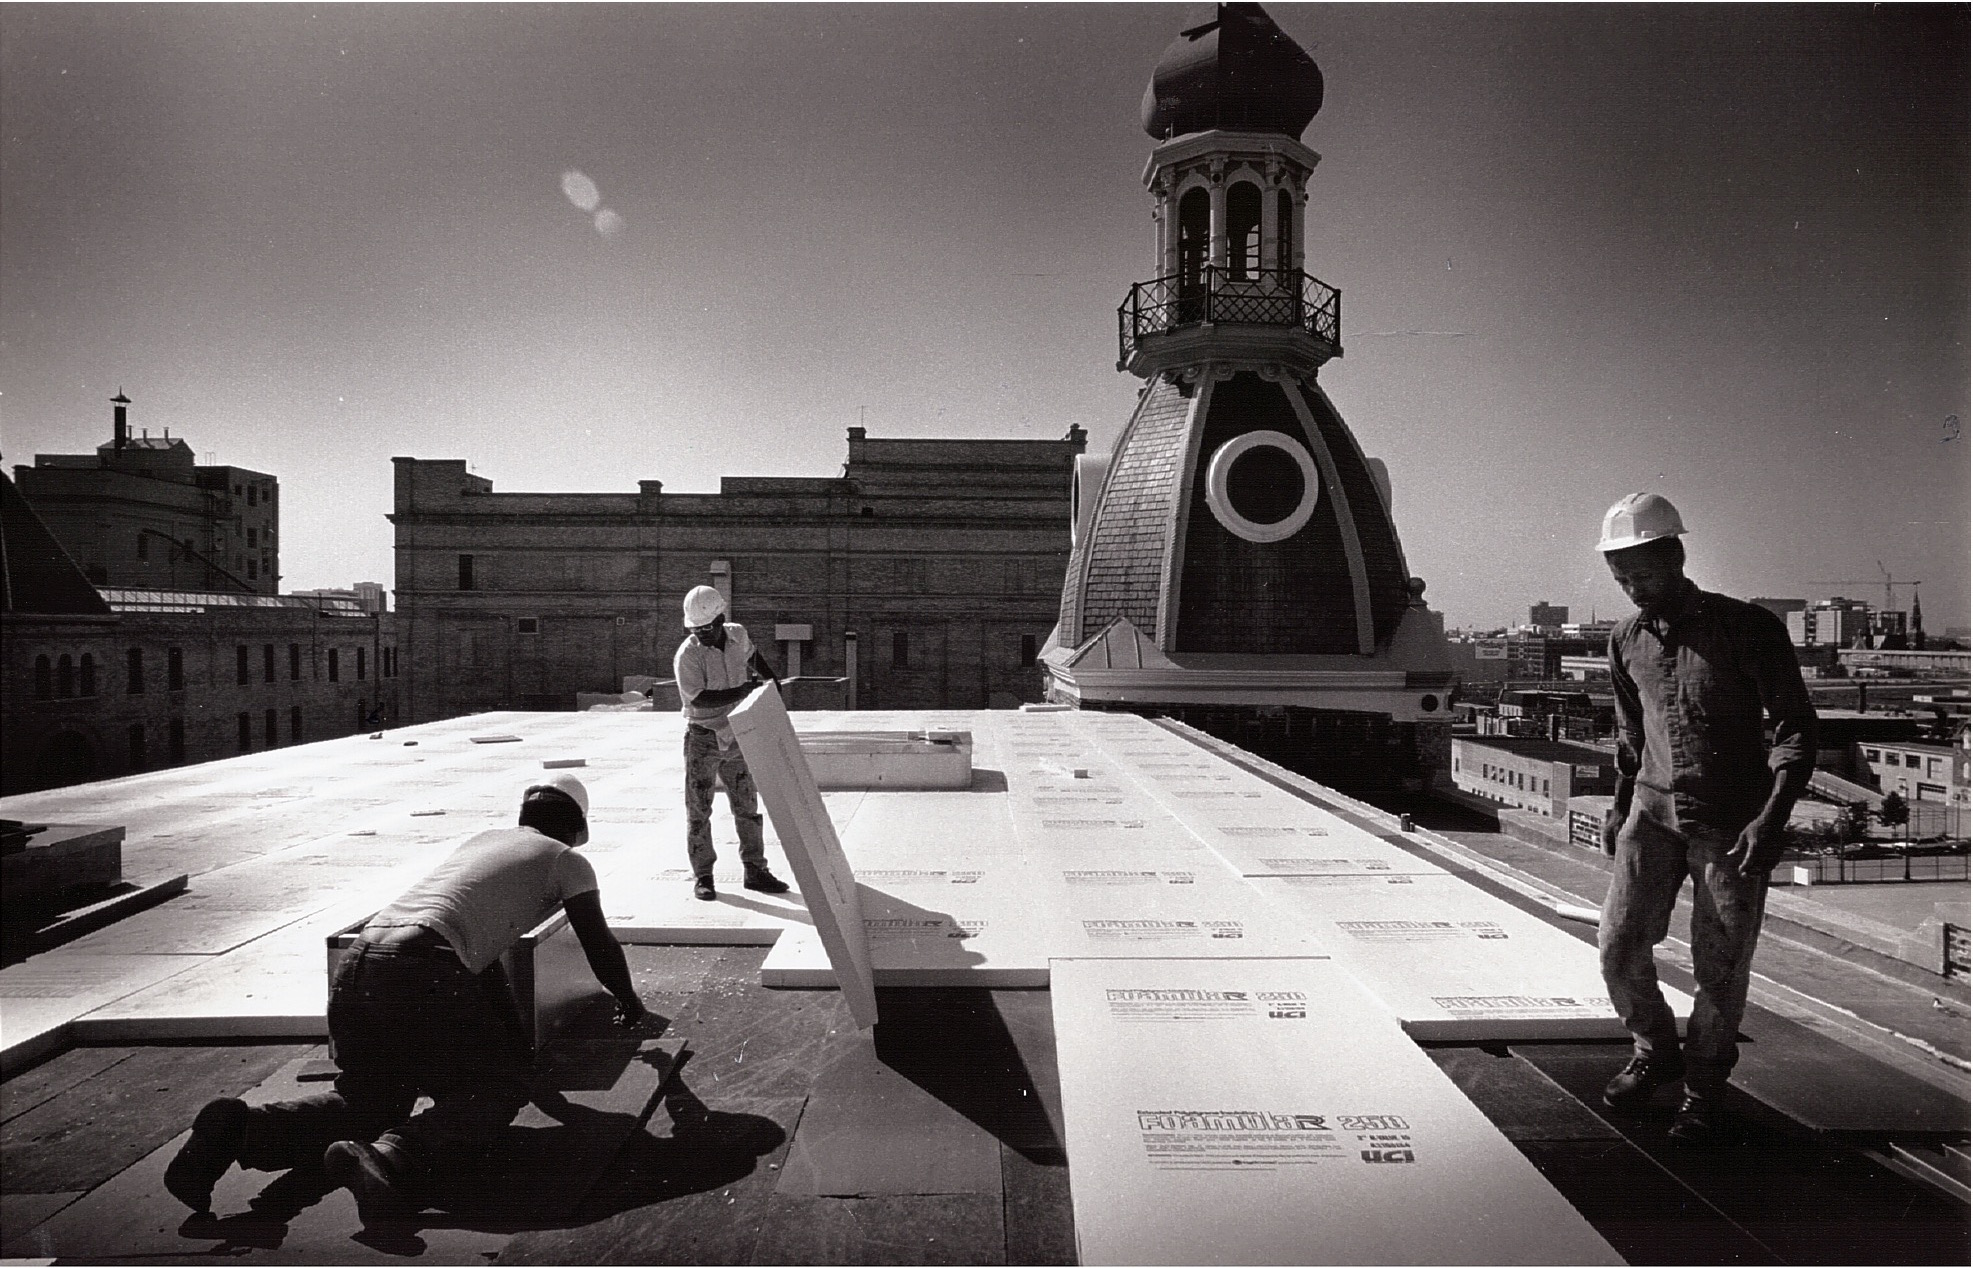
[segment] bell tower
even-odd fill
[[[1133,415],[1108,458],[1088,456],[1077,464],[1072,551],[1056,630],[1041,659],[1053,698],[1084,706],[1176,714],[1246,744],[1257,720],[1314,735],[1351,716],[1345,747],[1390,747],[1389,726],[1445,721],[1453,682],[1440,624],[1404,563],[1383,463],[1366,457],[1316,377],[1342,351],[1342,292],[1308,272],[1307,188],[1321,157],[1299,139],[1322,105],[1324,82],[1316,63],[1256,4],[1218,4],[1180,33],[1159,60],[1143,98],[1140,121],[1155,143],[1142,177],[1152,201],[1152,278],[1132,284],[1118,310],[1118,368],[1146,380]]]

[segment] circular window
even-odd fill
[[[1282,542],[1306,525],[1318,502],[1320,485],[1314,462],[1305,446],[1282,432],[1266,430],[1246,433],[1222,445],[1208,462],[1207,504],[1221,524],[1240,538],[1258,543]]]

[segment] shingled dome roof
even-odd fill
[[[1255,3],[1206,5],[1161,56],[1143,98],[1140,115],[1146,132],[1159,139],[1213,129],[1278,133],[1297,139],[1322,106],[1324,82],[1316,63]]]

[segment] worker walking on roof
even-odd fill
[[[684,745],[687,846],[696,897],[709,902],[717,898],[713,876],[716,854],[712,840],[711,817],[715,780],[723,780],[740,843],[745,889],[777,895],[790,889],[768,869],[756,790],[727,715],[763,679],[778,682],[778,678],[753,645],[744,625],[725,621],[726,598],[712,586],[699,585],[686,594],[683,604],[684,624],[689,632],[674,656],[674,674],[686,723]]]
[[[1622,1110],[1641,1110],[1657,1089],[1683,1080],[1685,1093],[1669,1129],[1674,1140],[1708,1144],[1723,1134],[1720,1102],[1737,1057],[1736,1039],[1764,910],[1768,876],[1784,849],[1783,829],[1814,768],[1817,719],[1785,627],[1769,610],[1701,589],[1684,576],[1683,524],[1672,503],[1654,493],[1627,495],[1605,514],[1600,544],[1612,576],[1639,610],[1612,630],[1608,653],[1618,721],[1618,787],[1602,831],[1603,850],[1616,860],[1598,931],[1600,960],[1613,1005],[1634,1037],[1634,1056],[1605,1089],[1605,1103]],[[1691,943],[1696,992],[1684,1050],[1656,976],[1652,949],[1666,937],[1679,892],[1688,876],[1693,881]],[[1764,713],[1774,726],[1772,743],[1765,737]]]
[[[588,795],[580,781],[563,772],[525,790],[516,828],[484,831],[463,842],[439,866],[371,918],[337,966],[326,1017],[341,1071],[330,1093],[251,1107],[235,1097],[212,1100],[196,1116],[191,1136],[164,1172],[166,1189],[195,1211],[209,1211],[213,1187],[234,1163],[250,1169],[279,1170],[319,1164],[336,1183],[352,1190],[365,1225],[415,1213],[420,1176],[473,1164],[530,1098],[532,1057],[499,957],[558,907],[566,912],[595,976],[616,999],[618,1025],[633,1025],[645,1016],[621,950],[605,923],[593,867],[575,849],[588,841]],[[430,1109],[411,1114],[419,1095],[432,1097]]]

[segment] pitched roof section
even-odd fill
[[[1156,631],[1167,548],[1182,480],[1191,400],[1163,378],[1153,380],[1118,447],[1092,520],[1087,542],[1079,544],[1065,581],[1062,620],[1063,642],[1079,644],[1113,618],[1123,617],[1139,630]]]
[[[11,479],[0,473],[0,611],[54,615],[109,615],[110,607],[58,542]]]

